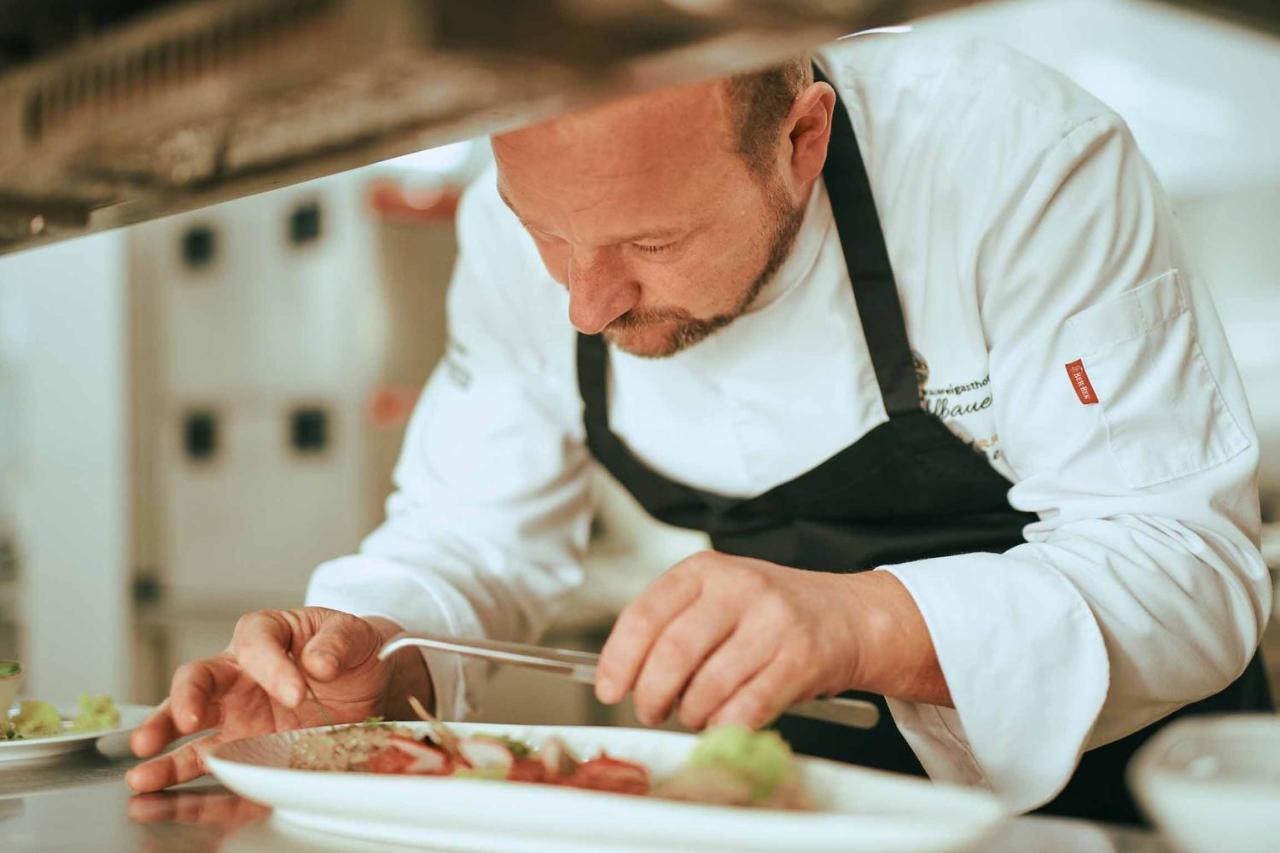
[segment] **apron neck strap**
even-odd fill
[[[584,423],[590,443],[611,443],[614,437],[609,428],[608,406],[608,354],[605,340],[602,334],[588,335],[578,332],[576,362],[579,389],[584,406]]]
[[[837,91],[828,154],[823,174],[869,353],[887,414],[893,416],[921,409],[920,394],[893,270],[889,258],[868,176],[849,114]],[[815,64],[815,79],[835,87]]]

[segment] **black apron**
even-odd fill
[[[588,446],[592,454],[654,517],[669,524],[707,532],[718,552],[758,558],[800,569],[834,572],[855,572],[906,561],[973,552],[1003,552],[1025,541],[1021,531],[1038,516],[1012,509],[1006,499],[1011,483],[923,407],[895,282],[868,178],[847,111],[838,98],[824,177],[866,341],[888,420],[811,470],[752,499],[729,498],[674,482],[648,468],[611,430],[608,419],[608,353],[602,337],[578,335],[577,368]],[[882,711],[880,726],[869,732],[784,716],[777,727],[798,752],[894,771],[925,775],[922,767],[892,721],[882,696],[849,692],[876,703]],[[1135,749],[1161,722],[1121,741],[1087,752],[1067,789],[1044,810],[1053,813],[1116,821],[1136,821],[1139,817],[1124,784],[1123,769]],[[1270,708],[1260,662],[1256,657],[1244,675],[1223,693],[1183,711]]]

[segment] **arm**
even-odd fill
[[[931,775],[988,784],[1020,809],[1046,802],[1065,784],[1083,750],[1123,737],[1185,704],[1219,691],[1239,675],[1254,652],[1269,608],[1270,588],[1256,545],[1259,521],[1254,479],[1258,453],[1242,389],[1206,290],[1183,257],[1173,218],[1149,169],[1117,117],[1102,115],[1079,126],[1020,179],[978,254],[978,296],[989,343],[991,380],[1003,452],[1017,479],[1010,502],[1041,517],[1025,531],[1028,542],[1003,554],[972,554],[887,567],[911,593],[927,627],[957,710],[901,701],[890,704],[896,719]],[[1065,364],[1082,359],[1101,402],[1085,406],[1070,386]]]
[[[410,630],[434,630],[456,634],[530,640],[544,629],[560,597],[579,582],[578,560],[585,546],[589,519],[585,451],[575,431],[576,395],[566,409],[563,395],[576,393],[547,377],[573,374],[545,369],[549,336],[564,327],[562,316],[554,326],[541,322],[548,309],[520,301],[554,285],[535,279],[522,241],[528,240],[495,200],[491,176],[482,177],[466,196],[459,217],[460,254],[449,296],[450,351],[432,375],[408,428],[385,523],[364,542],[359,554],[322,564],[311,581],[307,603],[390,619]],[[450,655],[426,655],[440,714],[457,719],[474,707],[484,667]]]

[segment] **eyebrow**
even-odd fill
[[[608,245],[669,239],[688,234],[697,229],[693,227],[670,227],[672,228],[653,229],[640,233],[613,238],[603,242]],[[496,189],[502,201],[521,222],[526,227],[546,233],[551,232],[527,221],[518,211],[500,186]]]

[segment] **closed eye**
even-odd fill
[[[642,252],[653,254],[664,252],[674,246],[676,241],[672,241],[664,244],[648,244],[634,243],[633,245]]]

